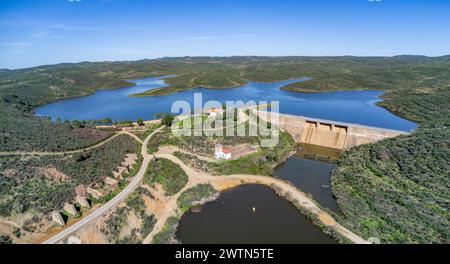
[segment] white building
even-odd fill
[[[229,160],[230,158],[231,160],[232,154],[230,150],[225,148],[220,144],[217,144],[215,148],[215,158],[218,159],[224,159]]]

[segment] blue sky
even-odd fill
[[[331,55],[388,56],[402,54],[419,54],[433,56],[450,54],[450,0],[244,0],[54,0],[0,0],[0,68],[19,68],[64,62],[119,60],[132,60],[170,56],[198,56],[265,55],[269,56],[302,55],[320,56]]]

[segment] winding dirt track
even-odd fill
[[[151,233],[145,238],[143,243],[147,244],[152,242],[154,236],[162,230],[168,218],[179,213],[177,202],[178,197],[185,191],[201,183],[211,183],[216,189],[221,190],[244,184],[260,184],[268,186],[272,188],[277,187],[285,192],[290,194],[293,199],[298,201],[302,207],[318,217],[320,221],[351,241],[358,244],[368,244],[368,241],[358,236],[335,221],[332,216],[318,207],[315,202],[294,186],[289,183],[276,178],[265,176],[240,174],[225,176],[212,176],[204,172],[195,170],[173,155],[172,153],[180,149],[174,147],[162,147],[154,156],[158,158],[165,158],[179,165],[188,176],[188,183],[177,193],[168,198],[162,212],[159,216]],[[111,200],[94,211],[76,223],[70,226],[44,242],[48,244],[56,243],[94,221],[98,218],[117,206],[133,192],[141,183],[151,157],[147,152],[147,145],[152,136],[164,129],[164,125],[152,133],[143,142],[136,136],[128,132],[121,132],[94,146],[85,149],[63,153],[68,154],[80,152],[98,147],[105,144],[121,134],[128,134],[138,141],[143,143],[141,152],[144,159],[141,167],[139,171],[126,188]],[[58,154],[52,153],[48,155],[62,155],[62,153]]]
[[[118,132],[112,136],[94,145],[89,147],[77,150],[70,151],[56,152],[37,152],[39,151],[31,152],[0,152],[0,156],[27,156],[31,155],[36,156],[54,156],[67,155],[84,152],[84,151],[88,151],[102,146],[109,142],[115,138],[121,135],[127,135],[131,137],[137,141],[142,144],[143,142],[140,138],[133,134],[129,132],[125,131],[122,131]]]
[[[351,241],[357,244],[368,244],[368,241],[355,234],[335,221],[333,217],[318,207],[315,202],[297,188],[291,184],[276,178],[266,176],[241,174],[225,176],[212,176],[200,171],[195,170],[170,153],[168,148],[165,148],[155,154],[156,158],[165,158],[179,165],[185,172],[188,176],[188,182],[185,187],[176,194],[170,197],[166,204],[163,212],[157,221],[151,233],[144,239],[144,243],[151,243],[153,237],[163,229],[167,219],[179,213],[176,201],[181,194],[186,190],[200,183],[211,183],[216,189],[221,190],[239,185],[252,183],[265,185],[272,188],[275,186],[282,189],[284,193],[289,193],[293,199],[297,200],[302,207],[318,217],[320,221]]]

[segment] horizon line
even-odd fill
[[[271,58],[306,57],[310,58],[343,57],[368,58],[384,58],[405,57],[409,56],[410,57],[437,58],[447,57],[450,56],[450,53],[442,55],[432,56],[420,54],[408,54],[386,55],[231,55],[227,56],[213,55],[198,55],[194,56],[190,55],[182,56],[167,56],[151,58],[146,58],[130,60],[91,60],[73,61],[59,62],[46,64],[42,64],[30,66],[19,68],[0,68],[0,71],[11,71],[29,69],[41,67],[54,66],[66,64],[96,63],[106,63],[125,62],[152,61],[168,59],[189,58],[230,58],[241,57],[243,58],[248,57]]]

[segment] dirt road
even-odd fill
[[[176,194],[169,198],[160,217],[158,219],[151,233],[144,239],[144,243],[151,243],[154,236],[162,230],[168,218],[179,213],[176,202],[179,196],[186,190],[200,183],[211,183],[216,189],[221,190],[244,184],[260,184],[268,186],[272,188],[276,187],[282,189],[284,193],[289,193],[293,199],[297,200],[302,207],[318,217],[320,221],[351,241],[357,244],[369,244],[366,240],[360,237],[336,222],[332,216],[318,207],[314,201],[292,184],[273,177],[256,175],[249,175],[241,174],[225,176],[212,176],[194,169],[190,167],[173,155],[165,148],[155,154],[156,158],[165,158],[179,165],[189,177],[188,182],[185,187]]]
[[[54,156],[67,155],[84,152],[84,151],[88,151],[102,146],[106,144],[117,137],[121,135],[127,135],[131,137],[137,141],[142,144],[143,143],[141,139],[135,135],[129,132],[125,131],[120,131],[112,136],[92,146],[85,148],[77,150],[70,151],[56,152],[41,152],[37,151],[27,152],[19,152],[21,151],[13,152],[0,152],[0,156],[29,156],[27,155],[34,156]]]

